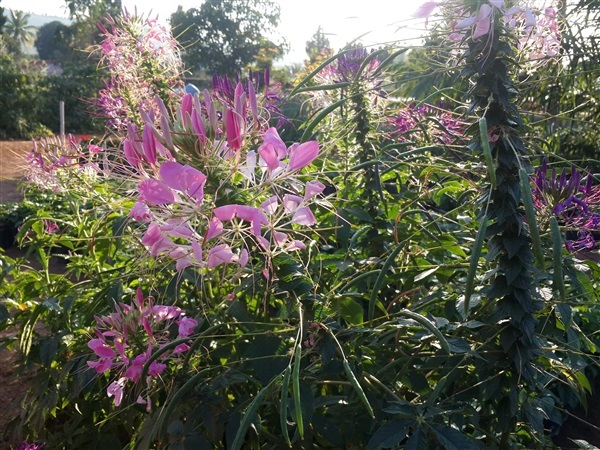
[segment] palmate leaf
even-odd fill
[[[470,437],[462,433],[458,430],[450,427],[432,426],[431,429],[441,446],[447,450],[471,450],[482,449],[484,445],[482,445]]]
[[[367,445],[366,450],[377,450],[397,447],[407,437],[409,426],[414,422],[411,420],[392,420],[394,421],[387,422],[374,433]]]

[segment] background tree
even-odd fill
[[[171,25],[181,45],[186,49],[182,55],[187,67],[191,69],[198,69],[210,74],[214,73],[231,75],[259,59],[263,68],[269,67],[275,58],[282,55],[287,47],[282,37],[277,43],[271,40],[280,19],[280,6],[270,0],[208,0],[199,7],[185,11],[180,7],[171,17]]]
[[[5,22],[6,24],[7,18],[4,14],[4,8],[0,7],[0,33],[2,33]]]
[[[10,14],[3,28],[4,30],[5,38],[8,48],[11,53],[20,54],[22,50],[23,46],[31,42],[35,39],[35,31],[37,28],[28,24],[30,15],[18,10],[10,10]]]
[[[74,29],[58,21],[52,21],[42,26],[38,31],[35,45],[40,59],[45,60],[51,60],[63,62],[71,58],[74,35]]]
[[[64,0],[69,10],[70,18],[74,20],[72,27],[74,34],[74,38],[73,47],[83,51],[79,53],[73,53],[73,58],[80,54],[82,60],[88,58],[88,52],[93,46],[97,45],[103,40],[98,25],[99,22],[104,22],[108,16],[115,17],[121,15],[122,4],[122,0]]]
[[[333,53],[330,42],[323,31],[320,25],[317,30],[310,40],[306,42],[305,50],[309,58],[309,63],[313,63],[323,57],[330,57]]]
[[[64,0],[69,10],[69,14],[72,19],[76,19],[78,21],[84,21],[90,19],[99,18],[109,14],[113,16],[119,14],[122,8],[122,4],[121,0]]]

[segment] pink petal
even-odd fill
[[[172,161],[166,161],[161,164],[159,171],[160,176],[162,179],[170,188],[182,191],[184,190],[183,184],[183,180],[184,166],[179,163]]]
[[[123,377],[118,380],[119,381],[114,381],[109,385],[107,389],[107,393],[108,397],[114,396],[114,405],[118,407],[121,403],[124,395],[123,388],[125,383],[127,379]]]
[[[292,222],[305,226],[310,226],[316,224],[316,220],[311,210],[307,207],[301,207],[295,212],[293,217]]]
[[[241,148],[242,140],[239,125],[237,119],[236,113],[232,109],[228,109],[226,113],[225,124],[228,145],[230,149],[237,150]]]
[[[137,168],[140,167],[141,163],[139,156],[135,149],[134,145],[133,145],[131,140],[126,139],[123,145],[123,149],[125,158],[130,165]]]
[[[135,220],[139,222],[146,222],[150,221],[153,215],[149,207],[145,203],[141,202],[136,202],[133,206],[128,215],[128,217],[132,217]]]
[[[286,233],[280,232],[275,231],[274,233],[273,231],[273,239],[276,244],[276,245],[281,246],[287,241],[287,237],[288,237]]]
[[[178,345],[177,345],[173,351],[173,354],[178,354],[186,352],[190,347],[187,344],[183,343]]]
[[[218,207],[213,210],[214,215],[221,221],[230,220],[234,218],[238,205],[223,205],[225,206]]]
[[[474,25],[476,21],[476,16],[472,16],[459,21],[454,27],[454,29],[461,30],[467,28],[468,28]]]
[[[235,262],[238,257],[232,251],[230,247],[226,244],[220,244],[209,251],[208,261],[207,263],[209,268],[213,268],[225,263]]]
[[[272,145],[279,160],[285,157],[287,153],[287,148],[285,144],[281,139],[275,127],[272,127],[267,130],[263,136],[263,144],[260,146],[269,144]]]
[[[249,259],[249,255],[247,250],[245,249],[243,249],[240,254],[239,259],[239,264],[241,267],[245,267],[247,264]]]
[[[265,212],[269,214],[273,214],[276,212],[278,205],[278,201],[277,196],[273,196],[261,203],[261,207]]]
[[[97,373],[104,373],[110,370],[112,366],[112,360],[103,358],[96,361],[87,361],[88,366],[95,369]]]
[[[492,7],[487,4],[483,4],[480,8],[476,18],[476,22],[475,29],[472,35],[472,39],[475,40],[489,33],[491,25],[491,19]]]
[[[144,306],[144,299],[143,292],[141,288],[138,288],[136,291],[136,295],[134,299],[134,300],[136,304],[139,308],[143,308]]]
[[[290,156],[290,158],[288,166],[288,170],[291,171],[299,170],[308,165],[318,156],[319,150],[319,145],[317,141],[310,141],[299,145],[293,152]]]
[[[184,338],[189,336],[194,333],[194,329],[198,326],[198,322],[194,319],[186,317],[182,317],[178,323],[178,338]]]
[[[200,201],[203,199],[203,189],[206,182],[207,178],[203,173],[196,169],[188,165],[186,165],[183,172],[185,189],[188,194],[193,197]]]
[[[219,235],[223,232],[224,226],[223,228],[223,223],[217,217],[213,217],[209,223],[209,226],[206,235],[205,240],[209,240]]]
[[[536,19],[531,10],[527,7],[525,10],[525,26],[527,27],[531,27],[536,25]]]
[[[303,200],[303,198],[295,195],[287,194],[283,196],[283,205],[287,213],[291,213],[295,211],[298,207],[298,206]]]
[[[143,245],[148,246],[152,246],[163,237],[160,227],[154,222],[150,224],[141,241]]]
[[[300,250],[304,250],[306,249],[306,245],[302,242],[298,240],[294,240],[289,246],[288,244],[287,250],[289,251]]]
[[[177,271],[181,271],[188,267],[192,265],[192,264],[191,260],[187,257],[181,257],[176,260],[176,269]]]
[[[175,197],[171,190],[164,182],[153,179],[149,179],[138,183],[138,189],[140,192],[140,200],[143,200],[155,206],[174,203]]]
[[[248,94],[250,106],[252,113],[254,119],[258,119],[258,114],[257,99],[255,90],[253,82],[250,80],[248,83]]]
[[[143,147],[144,154],[146,162],[152,165],[156,163],[157,157],[155,138],[150,124],[146,124],[144,127],[142,139]]]
[[[205,144],[207,134],[203,119],[201,117],[199,112],[195,108],[192,113],[191,118],[192,125],[201,143]]]
[[[101,358],[114,358],[116,355],[113,349],[109,347],[106,343],[100,339],[93,339],[88,342],[88,347],[93,350],[96,355]]]
[[[280,167],[280,160],[278,157],[277,152],[274,146],[269,143],[265,143],[259,148],[258,152],[260,156],[266,164],[269,172],[273,172],[275,170]]]
[[[194,257],[195,258],[197,262],[202,263],[203,259],[203,253],[201,245],[196,241],[193,241],[191,245],[193,251]]]
[[[412,14],[413,17],[418,18],[426,18],[430,16],[434,9],[438,6],[438,2],[436,1],[429,1],[420,5],[418,9]]]
[[[150,365],[148,370],[148,374],[153,377],[157,377],[166,369],[166,365],[162,363],[158,363],[155,359]]]
[[[192,115],[193,97],[191,94],[187,93],[182,97],[181,104],[181,113],[182,118],[185,117],[186,112],[190,116]]]
[[[305,190],[304,199],[307,200],[323,192],[325,188],[325,185],[316,180],[312,180],[312,181],[307,182],[305,186]]]

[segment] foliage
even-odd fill
[[[37,32],[37,37],[35,41],[35,47],[41,60],[50,60],[58,62],[64,62],[71,59],[73,40],[73,29],[59,21],[53,21],[43,25]]]
[[[559,15],[574,19],[561,29],[561,48],[565,56],[562,60],[562,64],[555,63],[544,66],[532,73],[528,73],[524,84],[526,96],[533,104],[529,107],[534,111],[530,123],[548,138],[543,150],[553,153],[557,153],[566,158],[580,161],[594,170],[598,168],[597,156],[598,149],[595,137],[598,132],[598,120],[600,116],[598,87],[597,82],[599,68],[596,62],[600,51],[597,40],[592,36],[597,32],[600,15],[596,2],[583,2],[575,3],[563,2]]]
[[[333,50],[328,39],[323,32],[321,27],[319,26],[317,30],[310,40],[306,42],[305,50],[309,58],[309,64],[315,62],[319,59],[324,57],[325,58],[332,56]]]
[[[4,13],[4,8],[2,7],[0,7],[0,35],[2,34],[4,26],[7,20],[7,18]]]
[[[121,12],[122,6],[121,0],[65,0],[66,5],[69,9],[70,17],[77,19],[77,22],[85,22],[90,20],[96,20],[108,14],[113,15],[117,15]]]
[[[36,28],[28,24],[29,16],[30,15],[18,10],[10,10],[10,15],[4,25],[4,31],[11,53],[20,54],[24,45],[34,41]]]
[[[38,99],[41,110],[42,123],[55,133],[60,133],[60,111],[58,106],[61,100],[65,102],[65,123],[66,131],[72,133],[86,134],[101,131],[101,121],[96,118],[90,100],[96,96],[101,83],[101,75],[93,62],[79,62],[66,63],[60,76],[46,76],[40,80],[38,86],[43,95]]]
[[[185,11],[180,7],[171,17],[171,26],[180,44],[185,50],[182,56],[187,68],[191,70],[201,70],[208,74],[233,75],[261,60],[260,68],[270,67],[273,60],[282,55],[285,48],[285,41],[272,41],[275,30],[279,22],[280,10],[278,5],[270,0],[254,0],[250,1],[232,0],[208,0],[198,8],[193,8]]]
[[[99,77],[93,65],[82,63],[65,66],[63,74],[59,77],[42,75],[37,67],[29,67],[7,55],[0,54],[0,76],[4,82],[0,93],[0,107],[5,111],[0,118],[0,132],[3,137],[37,138],[59,132],[59,101],[65,101],[66,125],[68,131],[83,133],[88,133],[97,129],[90,114],[89,98],[94,96],[99,86]]]
[[[451,69],[464,84],[451,83],[454,103],[435,103],[429,97],[389,98],[398,78],[410,84],[421,76],[395,64],[405,49],[348,48],[311,68],[287,96],[301,108],[298,117],[281,117],[295,108],[281,104],[272,83],[253,74],[246,80],[217,77],[203,95],[155,96],[110,143],[86,144],[72,138],[41,141],[30,155],[27,201],[36,200],[17,237],[27,251],[26,259],[12,259],[0,254],[0,277],[12,280],[0,285],[0,325],[20,330],[8,345],[20,346],[23,367],[39,367],[22,415],[10,429],[22,439],[47,441],[48,448],[230,448],[551,448],[545,425],[563,423],[564,411],[584,403],[597,375],[599,190],[594,176],[534,156],[527,132],[519,107],[520,69],[543,70],[524,37],[549,37],[533,31],[529,16],[552,17],[547,11],[506,8],[501,0],[463,2],[425,2],[420,16],[442,13],[433,36],[460,65]],[[147,53],[130,53],[145,71],[122,85],[152,76]],[[53,273],[50,261],[62,259],[65,273]],[[536,48],[554,51],[552,38]]]
[[[41,79],[41,73],[25,69],[22,64],[17,63],[10,55],[0,53],[0,77],[3,81],[0,93],[0,107],[4,113],[0,116],[0,131],[3,138],[16,136],[30,138],[43,136],[49,134],[49,130],[40,123],[38,117],[41,117],[40,110],[40,104],[31,100],[39,96],[38,84]]]

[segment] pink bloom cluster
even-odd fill
[[[276,252],[303,249],[305,244],[291,235],[299,227],[310,227],[317,222],[310,208],[313,198],[325,189],[317,180],[301,181],[298,177],[301,170],[312,163],[319,153],[319,146],[316,140],[289,146],[283,142],[275,128],[269,128],[262,114],[265,110],[252,82],[245,87],[239,82],[233,91],[233,100],[222,100],[205,90],[203,99],[187,94],[183,97],[172,124],[163,101],[155,98],[160,127],[155,127],[152,111],[143,114],[145,121],[141,134],[134,125],[130,125],[124,144],[124,156],[129,165],[130,178],[137,181],[138,198],[129,215],[135,220],[148,224],[141,242],[149,248],[151,256],[165,255],[174,260],[178,271],[190,266],[213,268],[231,262],[243,268],[249,261],[249,252],[256,250],[268,259]]]
[[[80,140],[69,134],[65,140],[59,137],[47,138],[37,141],[33,141],[33,148],[26,158],[27,164],[26,177],[29,182],[35,184],[44,189],[49,189],[57,192],[72,188],[68,178],[74,174],[85,174],[93,176],[99,172],[99,166],[95,161],[98,154],[102,153],[102,148],[92,144],[83,147]]]
[[[482,2],[474,12],[465,0],[438,0],[422,3],[415,13],[413,17],[429,19],[436,9],[441,11],[442,17],[447,17],[452,31],[448,38],[455,40],[460,40],[468,33],[471,39],[476,40],[487,37],[493,30],[494,18],[500,16],[508,27],[515,30],[518,37],[520,48],[525,51],[530,59],[538,59],[557,55],[560,41],[555,9],[545,4],[556,3],[552,0],[524,0],[513,2],[510,7],[507,0],[489,0]]]
[[[108,118],[109,125],[120,131],[124,131],[129,123],[141,123],[138,107],[147,110],[153,106],[153,99],[155,95],[171,100],[178,100],[180,96],[178,92],[182,86],[180,76],[183,71],[178,45],[168,30],[156,20],[129,14],[126,10],[115,18],[107,17],[108,28],[102,24],[98,24],[104,38],[100,48],[102,62],[111,73],[110,81],[105,82],[105,88],[100,91],[97,104],[104,116]]]
[[[379,98],[384,98],[386,94],[382,87],[385,80],[378,72],[381,63],[376,57],[369,60],[365,67],[361,68],[365,60],[370,57],[370,53],[364,47],[359,47],[345,52],[336,60],[321,70],[315,77],[315,81],[320,85],[330,85],[347,82],[353,83],[355,87],[363,95],[369,97],[373,104],[377,104]],[[340,90],[317,90],[311,93],[318,106],[327,106],[340,99],[335,96]]]
[[[115,407],[122,403],[126,385],[130,382],[134,385],[140,381],[144,366],[154,351],[163,347],[174,339],[184,339],[192,335],[198,324],[196,320],[186,317],[184,311],[176,306],[154,305],[152,297],[144,299],[142,291],[138,288],[133,305],[120,304],[116,311],[107,316],[95,317],[98,327],[94,329],[95,337],[87,343],[98,359],[86,363],[98,373],[116,372],[117,376],[107,388],[107,395],[114,398]],[[145,382],[147,390],[151,388],[152,380],[160,376],[167,367],[166,362],[189,350],[189,344],[181,343],[172,350],[164,353],[149,365]],[[148,393],[145,400],[140,393],[137,403],[145,403],[150,411],[151,403]]]
[[[400,142],[421,141],[440,143],[448,145],[455,143],[464,137],[464,133],[468,124],[460,120],[441,104],[437,106],[425,104],[413,104],[399,110],[397,115],[392,122],[392,135],[395,135]]]

